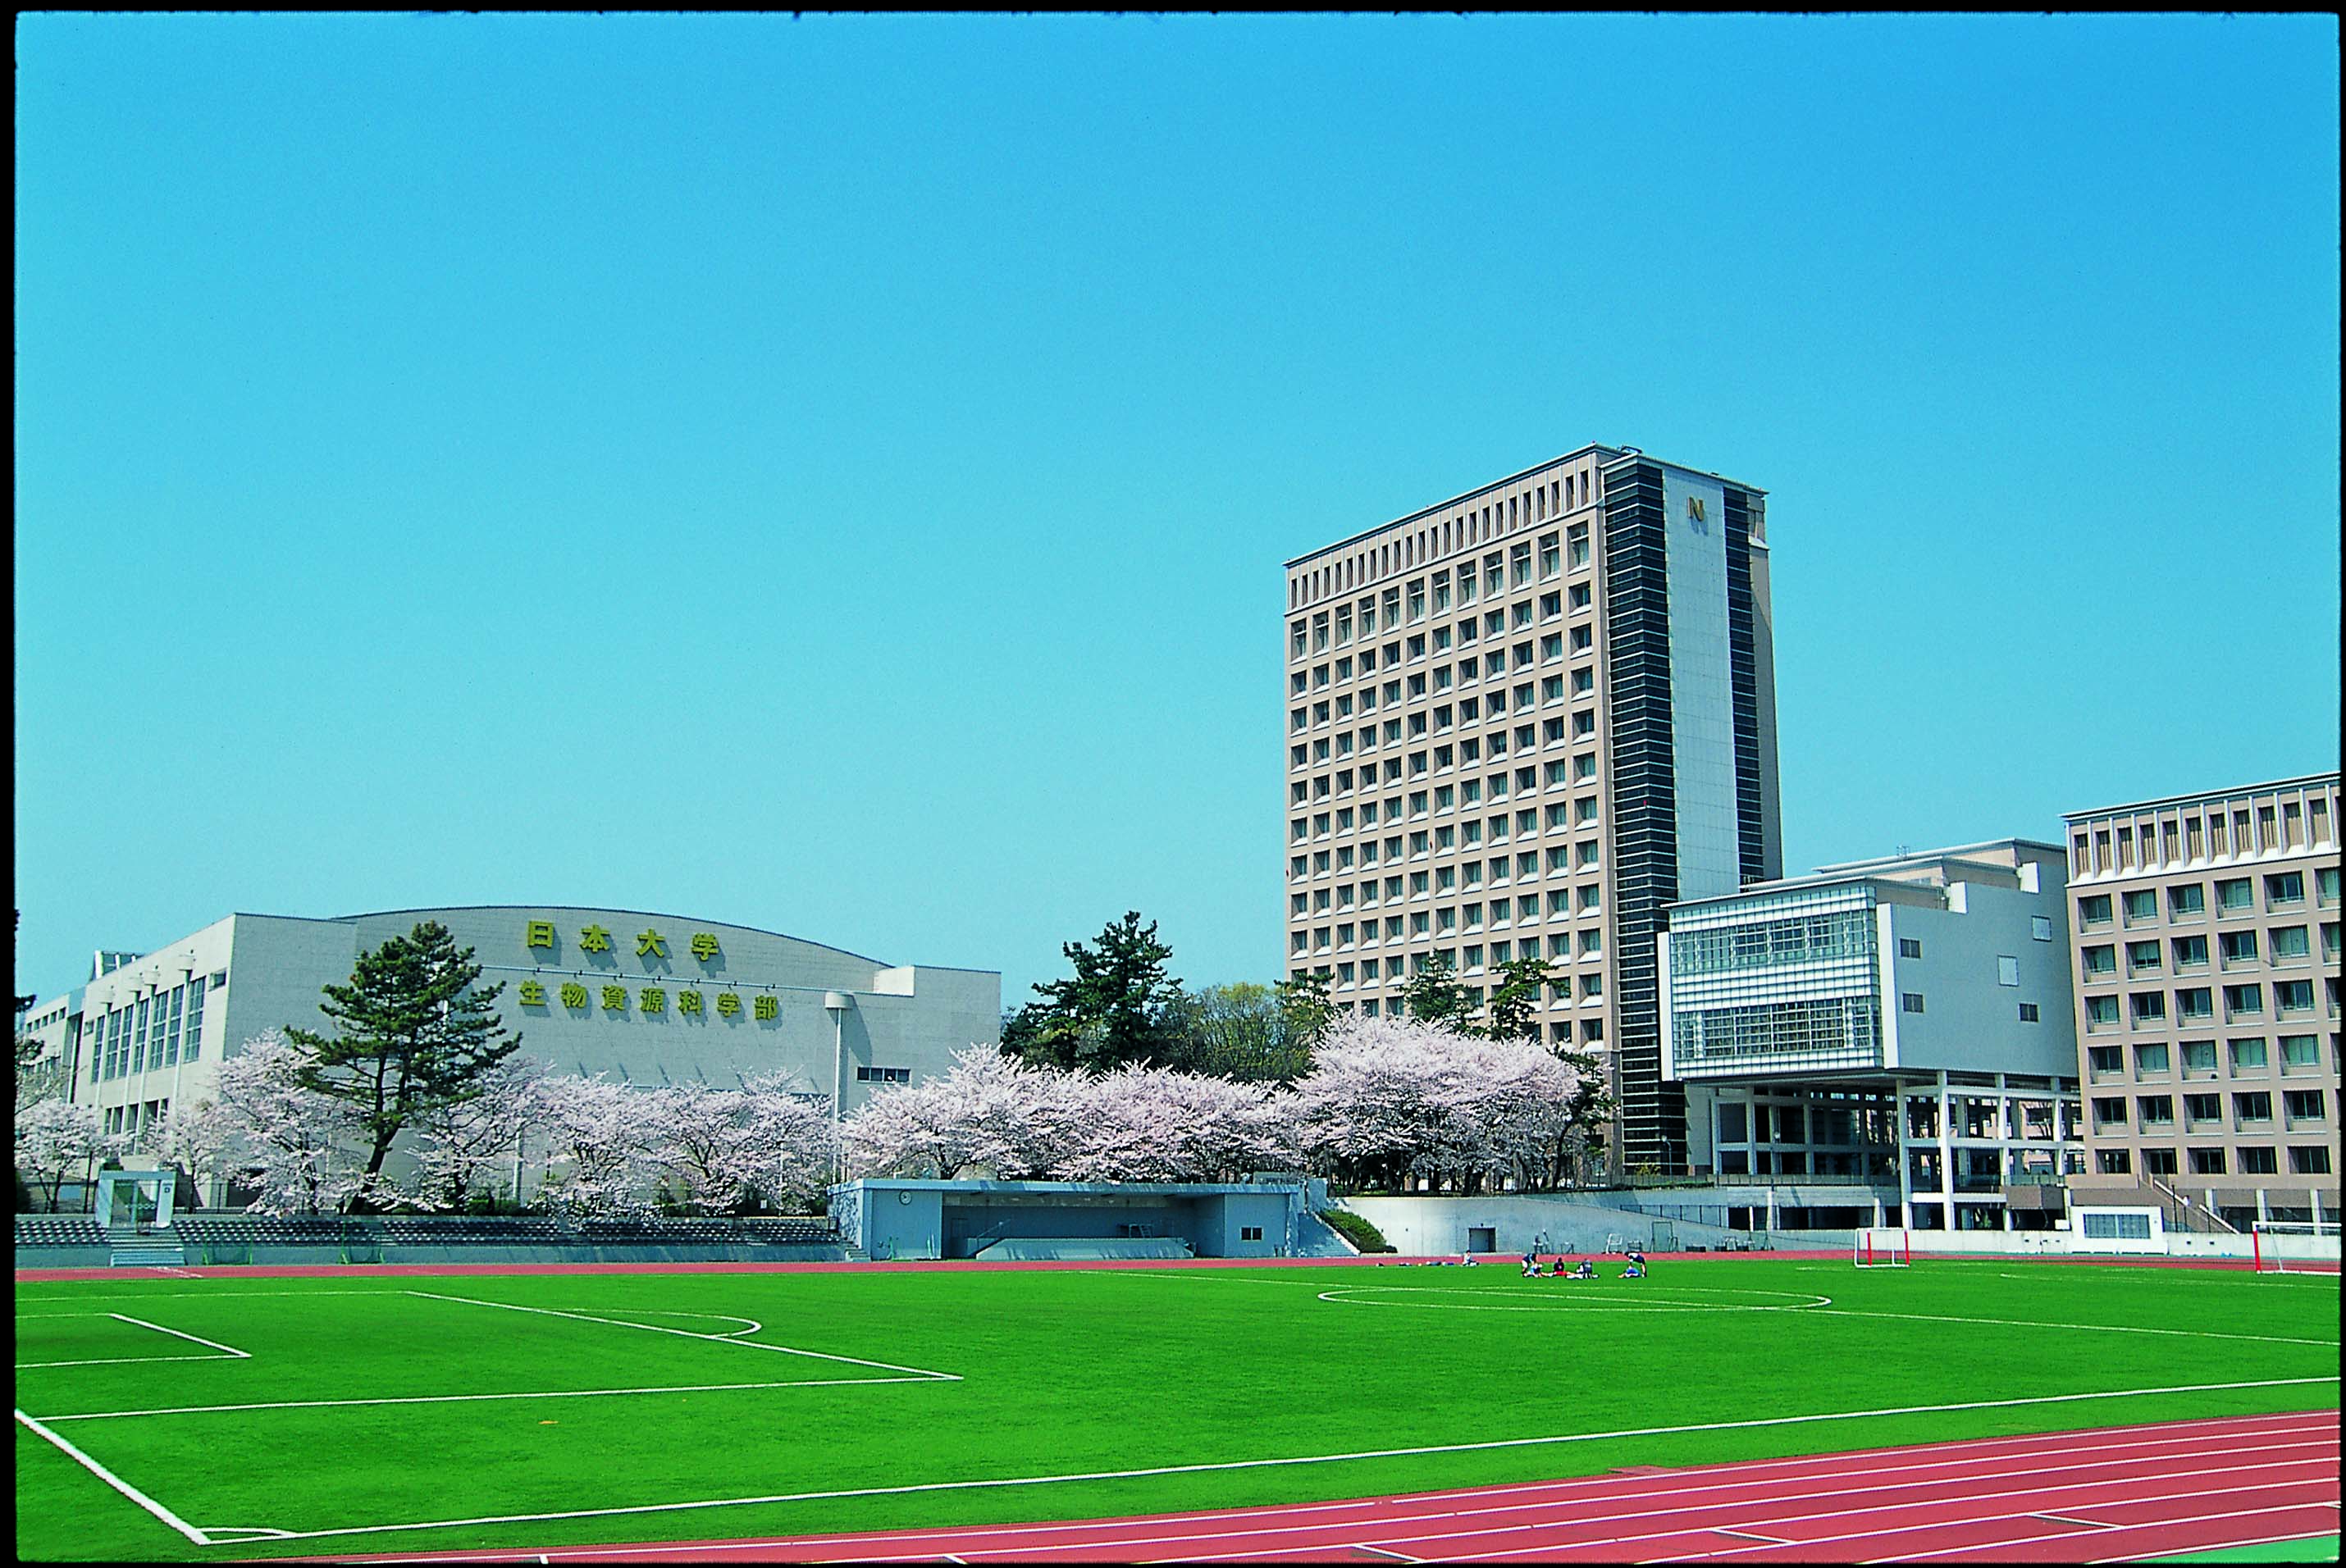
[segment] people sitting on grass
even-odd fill
[[[1538,1258],[1533,1251],[1527,1249],[1522,1257],[1522,1277],[1527,1278],[1539,1277],[1540,1272]]]
[[[1644,1278],[1647,1275],[1647,1269],[1642,1257],[1633,1254],[1630,1260],[1624,1268],[1621,1278],[1625,1279]]]
[[[1562,1259],[1559,1257],[1557,1264],[1559,1277],[1574,1279],[1593,1279],[1597,1276],[1593,1259],[1582,1258],[1569,1275],[1562,1274]]]

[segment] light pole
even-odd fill
[[[827,991],[822,1003],[834,1026],[834,1071],[831,1119],[833,1140],[832,1178],[834,1182],[843,1179],[844,1170],[841,1134],[842,1118],[843,1065],[843,1020],[845,1013],[853,1006],[852,997],[845,992]]]

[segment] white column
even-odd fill
[[[1938,1145],[1943,1220],[1946,1228],[1953,1232],[1957,1227],[1953,1164],[1952,1101],[1946,1071],[1941,1070],[1936,1074],[1939,1115],[1938,1124]]]
[[[1911,1229],[1914,1224],[1911,1158],[1908,1140],[1909,1129],[1906,1093],[1902,1079],[1893,1083],[1893,1104],[1895,1119],[1895,1145],[1902,1227]]]

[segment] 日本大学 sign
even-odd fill
[[[668,1016],[672,997],[676,1014],[703,1019],[711,1012],[727,1020],[738,1019],[744,1012],[744,998],[734,990],[717,990],[712,996],[702,988],[637,983],[633,987],[612,979],[590,987],[583,979],[560,982],[555,994],[563,1008],[578,1013],[627,1015],[631,1009],[645,1018]],[[577,946],[581,953],[614,954],[612,933],[600,924],[590,923],[578,930]],[[654,927],[636,934],[636,957],[648,961],[668,962],[669,955],[666,936]],[[528,949],[559,953],[555,922],[548,921],[525,921],[525,940]],[[704,964],[715,962],[723,952],[716,935],[706,932],[691,933],[685,944],[693,957]],[[523,1006],[549,1007],[547,982],[531,977],[519,982],[516,999]],[[780,997],[768,993],[749,997],[749,1012],[757,1022],[771,1022],[780,1019]]]

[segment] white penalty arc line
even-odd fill
[[[750,1341],[729,1335],[715,1335],[656,1325],[648,1325],[576,1312],[452,1296],[420,1290],[404,1292],[415,1297],[635,1329],[750,1349],[856,1365],[940,1380],[963,1380],[959,1375],[775,1344]]]
[[[106,1483],[170,1528],[201,1547],[211,1543],[206,1534],[139,1490],[130,1485],[69,1441],[19,1409],[14,1411],[15,1419],[28,1430],[46,1441]]]
[[[1314,1455],[1198,1462],[1112,1471],[914,1483],[614,1507],[288,1532],[282,1539],[311,1539],[584,1518],[612,1517],[850,1498],[1132,1479],[1163,1475],[1214,1472],[1556,1445],[1731,1430],[1746,1430],[1974,1410],[2002,1409],[2216,1391],[2335,1384],[2332,1377],[2303,1377],[2086,1392],[1810,1414]]]
[[[697,1319],[731,1321],[744,1326],[727,1334],[708,1336],[713,1339],[729,1339],[740,1337],[763,1330],[763,1324],[755,1319],[737,1315],[675,1309],[660,1309],[635,1308],[629,1309],[642,1311],[654,1316],[679,1316]]]
[[[926,1375],[886,1378],[857,1378],[783,1380],[577,1390],[544,1390],[432,1396],[407,1396],[276,1401],[58,1414],[41,1419],[57,1422],[215,1413],[232,1413],[267,1410],[376,1406],[434,1403],[599,1397],[797,1388],[860,1387],[947,1380]]]

